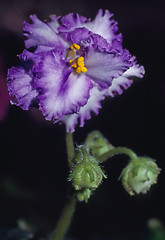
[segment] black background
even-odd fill
[[[149,156],[155,159],[162,170],[157,183],[148,194],[131,197],[126,193],[118,179],[121,171],[127,162],[127,158],[123,156],[113,158],[104,164],[104,169],[108,177],[94,193],[88,203],[78,203],[76,212],[68,236],[78,239],[116,239],[141,239],[142,234],[147,233],[147,221],[151,218],[159,218],[165,225],[164,203],[165,205],[164,184],[165,178],[164,174],[165,164],[164,157],[165,145],[165,64],[165,5],[160,1],[151,2],[114,0],[110,1],[66,1],[62,0],[19,1],[0,0],[0,53],[5,64],[4,71],[17,63],[16,55],[22,52],[24,48],[22,33],[22,21],[27,20],[30,13],[35,13],[42,19],[48,19],[49,14],[63,15],[69,12],[77,12],[93,19],[99,8],[107,9],[114,13],[114,18],[119,24],[119,30],[123,35],[123,44],[131,53],[137,57],[139,63],[145,66],[146,74],[142,80],[137,79],[131,87],[121,95],[103,102],[99,115],[86,122],[84,128],[77,128],[74,135],[76,143],[81,143],[89,132],[96,129],[100,130],[110,141],[115,146],[128,146],[141,156]],[[24,111],[14,106],[9,106],[8,113],[5,118],[0,124],[1,154],[0,177],[0,227],[16,227],[19,219],[24,219],[35,233],[40,236],[46,236],[54,227],[67,196],[67,186],[66,181],[68,174],[65,145],[65,126],[46,122],[37,110]]]

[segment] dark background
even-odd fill
[[[77,128],[74,135],[76,143],[81,143],[89,132],[96,129],[100,130],[110,141],[115,146],[128,146],[141,156],[149,156],[156,159],[159,166],[162,170],[158,180],[158,184],[153,186],[148,194],[131,197],[126,193],[118,179],[121,171],[127,162],[127,158],[123,156],[113,158],[104,164],[104,168],[108,177],[94,193],[87,204],[78,202],[76,212],[68,236],[77,239],[95,240],[99,239],[122,240],[136,239],[141,240],[143,235],[148,233],[147,222],[150,218],[159,218],[165,225],[165,205],[164,185],[165,177],[164,173],[165,165],[164,157],[165,145],[165,63],[164,59],[165,49],[165,5],[160,0],[156,2],[112,0],[92,1],[42,0],[38,1],[0,0],[0,55],[5,76],[8,68],[17,63],[16,55],[22,52],[24,48],[22,33],[22,22],[28,19],[29,14],[35,13],[42,19],[48,19],[49,14],[63,15],[69,12],[77,12],[93,19],[99,8],[107,9],[114,13],[114,18],[119,24],[119,31],[123,33],[124,47],[137,57],[139,63],[145,66],[146,74],[142,80],[137,79],[131,87],[120,96],[105,101],[99,115],[86,122],[85,128]],[[6,115],[0,123],[1,154],[0,177],[0,225],[2,229],[16,227],[26,223],[26,229],[35,232],[35,236],[46,236],[53,228],[58,218],[67,196],[67,186],[66,181],[68,174],[65,145],[65,130],[64,126],[55,125],[43,119],[40,113],[34,108],[27,112],[15,106],[8,106]]]

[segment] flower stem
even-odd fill
[[[66,146],[68,158],[68,163],[70,170],[72,167],[72,159],[73,159],[75,154],[75,150],[74,146],[73,137],[72,133],[67,133],[66,131]]]
[[[50,237],[49,240],[62,240],[64,237],[70,225],[71,221],[76,205],[76,200],[74,196],[70,197],[72,198],[69,198],[63,210],[60,218],[54,231]]]
[[[137,157],[137,156],[133,151],[128,148],[124,147],[117,147],[113,149],[100,156],[99,156],[98,160],[101,162],[103,162],[107,160],[109,158],[119,154],[125,154],[129,156],[131,160],[135,160]]]

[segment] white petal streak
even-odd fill
[[[24,29],[24,35],[27,39],[25,40],[25,44],[27,48],[31,48],[29,47],[40,45],[50,47],[57,47],[58,45],[62,47],[64,47],[66,44],[59,36],[57,33],[58,22],[55,21],[55,16],[52,16],[51,21],[48,23],[42,21],[38,19],[39,18],[35,15],[31,15],[30,18],[32,22],[32,24],[31,24],[24,22],[24,26],[23,31]]]
[[[41,70],[42,75],[40,78],[35,80],[36,88],[40,89],[40,94],[38,97],[40,101],[39,104],[40,108],[47,120],[54,120],[63,118],[64,115],[77,112],[80,108],[82,106],[86,103],[89,96],[89,92],[92,86],[93,86],[91,82],[85,74],[78,74],[74,73],[71,69],[67,67],[65,62],[62,61],[57,53],[47,55],[43,60],[42,64],[38,66],[38,72],[39,76]]]
[[[114,15],[107,10],[106,10],[104,15],[103,16],[103,11],[100,9],[97,14],[94,20],[90,22],[84,24],[84,27],[88,28],[88,29],[94,33],[98,34],[106,39],[111,43],[112,43],[112,41],[115,37],[114,28],[113,30],[113,25],[117,23],[113,20],[110,20],[110,18]]]
[[[78,121],[79,118],[80,120],[80,127],[83,127],[85,123],[85,120],[87,120],[91,119],[92,115],[91,116],[92,112],[96,114],[96,116],[99,112],[100,107],[101,109],[101,101],[104,100],[105,96],[107,95],[107,91],[105,90],[102,91],[100,90],[95,86],[91,89],[90,94],[90,96],[88,100],[87,104],[80,108],[80,111],[76,114],[72,114],[67,116],[63,118],[63,122],[65,122],[66,126],[67,132],[74,132],[75,130],[75,126],[77,125]]]
[[[126,71],[124,72],[122,76],[119,77],[114,79],[111,86],[109,87],[108,92],[108,96],[109,94],[112,98],[113,97],[118,94],[121,95],[125,89],[126,90],[129,86],[130,87],[133,82],[133,77],[142,78],[145,72],[144,67],[139,65],[135,64]]]
[[[90,49],[86,58],[85,63],[88,70],[86,74],[100,85],[100,87],[107,87],[111,85],[113,79],[118,77],[123,74],[123,72],[129,68],[132,64],[129,60],[129,55],[127,51],[123,51],[123,53],[119,55],[115,55],[111,53],[102,53],[96,50]]]

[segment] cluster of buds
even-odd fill
[[[125,154],[129,156],[130,160],[126,167],[123,170],[121,174],[119,179],[122,179],[122,184],[126,191],[131,195],[142,193],[146,193],[150,188],[153,184],[157,183],[157,179],[160,172],[155,160],[147,157],[140,157],[136,155],[133,151],[127,148],[123,147],[118,147],[116,148],[112,145],[109,142],[99,131],[92,131],[87,137],[83,145],[78,146],[76,150],[75,156],[73,160],[73,165],[72,170],[68,179],[72,184],[76,192],[76,195],[79,201],[83,201],[87,202],[91,195],[94,190],[99,186],[103,179],[103,178],[107,178],[100,166],[100,162],[105,161],[109,158],[115,155],[120,154]]]

